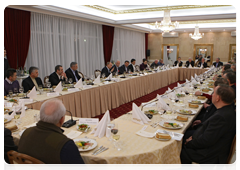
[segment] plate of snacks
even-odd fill
[[[170,135],[165,133],[161,133],[157,132],[154,137],[155,137],[155,139],[163,141],[167,141],[171,140],[171,136]]]
[[[181,93],[177,93],[176,96],[179,97],[185,97],[185,94]]]
[[[188,117],[182,116],[177,116],[175,119],[175,120],[183,122],[187,122],[188,121]]]
[[[87,124],[80,124],[78,125],[77,126],[77,130],[78,130],[82,132],[89,131],[90,130],[90,126]]]
[[[178,113],[185,115],[193,115],[197,113],[195,110],[179,109],[175,111],[179,112]]]
[[[170,129],[181,129],[183,126],[183,124],[176,121],[163,121],[159,122],[159,125],[163,127],[163,128]]]
[[[204,101],[196,100],[188,100],[189,103],[196,104],[204,104]]]
[[[189,107],[192,108],[198,108],[200,106],[197,104],[193,104],[189,103]]]
[[[74,142],[78,148],[79,151],[88,151],[93,149],[97,146],[97,142],[95,140],[87,138],[80,138],[78,139],[74,139]]]
[[[144,111],[145,114],[149,114],[154,115],[160,113],[156,110],[147,110],[149,111]]]
[[[206,96],[198,96],[197,99],[204,100],[206,99]]]
[[[19,102],[15,99],[9,99],[8,102],[18,103],[16,102]]]

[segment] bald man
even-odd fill
[[[150,67],[153,69],[153,68],[157,68],[158,66],[158,60],[156,59],[151,65]]]
[[[113,70],[113,72],[112,70],[113,75],[116,75],[114,74],[119,73],[120,62],[121,61],[117,60],[110,70],[114,69]]]

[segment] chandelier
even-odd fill
[[[203,37],[204,35],[204,33],[200,34],[202,33],[199,33],[199,26],[195,26],[195,30],[193,36],[191,32],[189,35],[192,39],[197,40]]]
[[[172,53],[173,51],[173,49],[167,49],[167,53]]]
[[[177,28],[179,25],[180,24],[176,21],[175,23],[171,23],[170,12],[170,10],[164,10],[164,17],[162,21],[160,22],[162,23],[158,23],[156,20],[155,27],[155,28],[160,29],[164,32],[168,32],[173,30]]]

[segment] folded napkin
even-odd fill
[[[20,119],[21,118],[25,116],[25,106],[24,102],[21,102],[21,108],[22,106],[21,111]]]
[[[160,70],[159,65],[157,68],[157,72],[161,71]]]
[[[12,120],[16,114],[15,109],[13,109],[13,113],[12,111],[11,115],[9,115],[9,116]]]
[[[195,80],[197,77],[196,72],[195,74]]]
[[[157,94],[157,100],[158,98],[157,106],[158,110],[170,110],[170,108],[166,103],[161,97],[161,96]]]
[[[168,86],[168,88],[167,92],[171,92],[172,91]]]
[[[186,83],[189,83],[190,81],[189,82],[186,78]]]
[[[174,91],[168,94],[168,98],[172,99],[176,99],[177,97],[175,92]]]
[[[146,132],[146,131],[141,130],[137,132],[136,133],[136,134],[143,137],[152,138],[155,136],[155,133]]]
[[[61,81],[60,81],[54,90],[54,91],[59,93],[62,92],[62,85]]]
[[[101,120],[93,130],[90,134],[93,134],[94,132],[94,136],[99,136],[97,137],[101,138],[106,135],[108,137],[110,137],[111,133],[111,132],[107,130],[107,124],[110,123],[110,116],[109,111],[108,109]]]
[[[179,66],[179,62],[176,66],[177,69]]]
[[[71,130],[68,134],[66,134],[67,137],[71,139],[73,139],[77,137],[82,134],[82,132],[78,132],[78,131]]]
[[[192,85],[198,84],[198,83],[194,78],[192,81]]]
[[[178,94],[179,93],[182,91],[182,87],[178,88],[175,90]]]
[[[76,88],[83,88],[82,78],[73,86]]]
[[[36,98],[37,96],[37,94],[35,86],[34,86],[30,92],[29,93],[28,95],[27,93],[27,97],[31,98],[32,99]]]
[[[98,84],[101,83],[100,78],[100,74],[93,82],[94,84]]]
[[[149,122],[150,121],[151,121],[140,109],[134,102],[132,105],[132,121],[136,123],[142,124],[142,125]]]
[[[192,68],[192,65],[190,63],[188,68]]]
[[[191,81],[194,80],[195,80],[192,75],[191,77]]]
[[[106,80],[111,80],[112,78],[112,73],[105,79]]]
[[[181,84],[177,83],[177,87],[181,87]]]
[[[147,103],[142,103],[141,105],[145,107],[143,108],[150,107],[156,107],[157,106],[155,102],[150,103],[149,104]]]

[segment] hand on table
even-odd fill
[[[196,91],[195,94],[197,96],[201,96],[201,92],[200,91]]]

